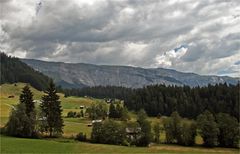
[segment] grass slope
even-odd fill
[[[0,87],[0,126],[2,127],[6,124],[8,120],[9,114],[11,111],[12,107],[18,103],[19,101],[19,95],[21,94],[22,88],[27,84],[23,83],[17,83],[16,85],[14,84],[2,84]],[[91,103],[101,101],[97,99],[87,98],[73,97],[69,97],[65,98],[63,94],[58,94],[60,97],[61,103],[63,110],[63,116],[66,116],[69,111],[73,111],[80,112],[80,108],[79,110],[80,105],[82,105],[89,106]],[[79,120],[75,121],[74,120],[76,119],[68,118],[64,118],[64,126],[65,124],[64,131],[64,135],[66,136],[70,136],[75,135],[81,131],[86,132],[89,136],[91,129],[85,125],[91,121],[86,120],[84,121]],[[34,96],[34,100],[41,100],[41,97],[45,94],[41,91],[39,91],[32,87],[30,87],[31,91],[32,91]],[[11,95],[15,97],[13,98],[8,98],[8,96],[12,96]]]

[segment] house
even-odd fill
[[[141,127],[128,127],[124,130],[126,131],[126,136],[128,140],[133,141],[134,141],[140,138],[141,136],[140,137],[141,133]]]
[[[40,100],[33,100],[34,104],[35,103],[41,104],[43,102]]]
[[[38,117],[38,121],[46,121],[47,119],[48,118],[44,116],[39,118]]]
[[[92,123],[90,123],[86,125],[89,127],[92,127]]]
[[[82,105],[81,104],[80,109],[84,109],[85,107],[86,106]]]
[[[103,121],[101,120],[92,120],[92,124],[95,123],[99,123]]]
[[[9,98],[14,98],[14,95],[10,95],[10,96],[7,97]]]
[[[111,103],[115,101],[112,99],[105,99],[106,104],[107,103]]]
[[[103,121],[101,120],[92,120],[92,122],[86,125],[89,127],[93,127],[91,126],[95,123],[101,123]]]

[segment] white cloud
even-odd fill
[[[164,67],[169,68],[174,64],[172,63],[177,63],[180,59],[181,57],[185,55],[188,49],[189,48],[183,47],[178,48],[180,49],[176,49],[168,51],[161,55],[157,55],[155,59],[155,63],[156,62],[153,66],[158,67]]]
[[[240,54],[240,1],[232,0],[195,1],[195,0],[127,0],[122,1],[118,0],[73,0],[69,1],[59,0],[26,0],[22,1],[14,0],[5,0],[0,2],[2,12],[0,15],[0,50],[12,55],[29,58],[43,59],[53,61],[80,62],[100,64],[131,65],[145,67],[167,67],[182,71],[187,71],[202,74],[210,74],[225,75],[228,73],[235,76],[239,74],[238,66],[232,64],[237,60],[233,58]],[[39,1],[43,2],[41,8],[36,17],[36,6]],[[188,44],[187,48],[182,48],[176,52],[174,49],[182,44]]]

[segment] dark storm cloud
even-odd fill
[[[5,0],[1,2],[1,8],[2,12],[0,16],[1,24],[0,33],[1,37],[0,39],[1,43],[0,50],[10,54],[22,57],[56,61],[73,62],[80,62],[100,64],[129,65],[147,67],[164,67],[176,69],[182,71],[189,71],[204,74],[211,74],[226,75],[226,72],[233,76],[239,76],[239,72],[238,67],[234,64],[240,57],[240,40],[239,36],[240,30],[240,2],[233,0],[201,0],[197,1],[193,0],[122,0],[94,0],[90,1],[80,0],[73,0],[69,1],[59,0],[39,0],[19,1],[15,0],[7,1]],[[41,1],[41,7],[36,15],[36,7]],[[174,52],[176,48],[179,48],[179,52]],[[185,45],[183,49],[179,47]]]

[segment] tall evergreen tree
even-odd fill
[[[116,109],[113,103],[111,103],[109,107],[109,118],[116,118],[116,113],[117,115],[116,110]]]
[[[121,120],[123,121],[127,121],[131,119],[131,118],[128,111],[126,107],[123,107],[122,112]]]
[[[49,132],[51,138],[54,135],[59,135],[63,133],[63,120],[61,116],[62,112],[61,105],[60,106],[59,96],[57,95],[55,86],[53,82],[54,81],[51,81],[49,87],[45,93],[47,94],[42,97],[42,102],[41,107],[43,114],[47,122],[47,126],[46,124],[45,129],[48,133]]]
[[[116,116],[117,118],[121,118],[122,116],[122,111],[123,109],[120,105],[120,103],[117,103],[116,108],[116,114],[117,112]]]
[[[23,89],[21,94],[20,95],[20,103],[23,103],[25,105],[26,111],[27,116],[29,117],[31,114],[32,113],[34,112],[34,108],[35,108],[33,100],[33,95],[28,85],[26,85]]]
[[[152,139],[151,127],[151,123],[147,120],[147,116],[146,112],[142,109],[138,112],[137,117],[137,122],[138,122],[141,129],[141,135],[137,142],[137,146],[148,146],[150,142]]]

